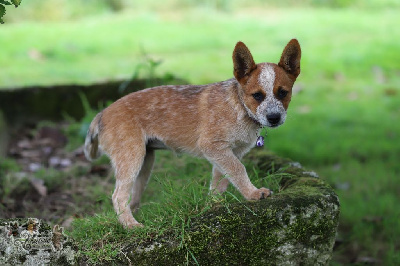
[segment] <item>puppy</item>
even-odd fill
[[[213,166],[210,190],[214,193],[223,193],[231,182],[247,200],[257,200],[270,196],[271,192],[268,188],[257,188],[252,184],[240,159],[255,145],[261,127],[277,127],[285,122],[287,109],[291,100],[292,87],[300,72],[301,49],[297,39],[292,39],[285,47],[278,64],[270,63],[255,64],[251,53],[244,43],[238,41],[233,52],[234,78],[224,81],[207,85],[161,86],[138,91],[125,96],[112,104],[96,115],[91,124],[86,137],[84,150],[86,157],[90,160],[97,158],[103,153],[109,156],[115,170],[116,184],[112,199],[114,208],[118,215],[120,223],[129,228],[142,225],[133,218],[131,209],[139,208],[140,199],[151,173],[157,149],[168,149],[178,152],[185,152],[207,159]]]

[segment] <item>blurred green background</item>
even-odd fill
[[[284,0],[276,1],[180,0],[155,1],[93,0],[22,1],[18,8],[8,6],[4,24],[0,26],[0,90],[33,85],[47,85],[77,83],[86,84],[100,81],[130,78],[145,61],[153,60],[162,62],[152,70],[160,77],[171,74],[194,84],[205,84],[233,77],[231,54],[237,41],[243,41],[252,52],[256,62],[278,62],[284,46],[292,38],[298,38],[302,48],[301,74],[296,83],[295,92],[288,114],[288,119],[284,126],[268,132],[266,147],[281,156],[290,158],[317,172],[334,187],[341,201],[341,216],[337,247],[332,264],[351,264],[400,265],[400,259],[400,122],[400,31],[399,22],[400,0]],[[147,72],[142,70],[138,76],[146,78]]]

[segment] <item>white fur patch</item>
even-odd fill
[[[260,75],[258,79],[260,85],[263,87],[267,94],[272,94],[274,82],[275,82],[275,72],[272,66],[270,65],[264,65],[262,68]]]
[[[267,126],[272,126],[267,119],[267,114],[273,114],[278,113],[281,115],[281,119],[278,125],[283,124],[286,118],[286,111],[281,101],[276,98],[273,93],[273,89],[275,80],[275,72],[272,65],[265,64],[262,68],[258,81],[264,90],[266,94],[264,101],[257,107],[256,114],[256,118],[262,125]]]

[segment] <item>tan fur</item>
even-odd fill
[[[260,105],[252,95],[259,91],[280,104],[273,94],[277,93],[278,87],[283,87],[290,91],[297,75],[292,69],[299,70],[300,56],[300,47],[297,41],[292,40],[286,47],[281,59],[282,63],[286,68],[270,63],[255,64],[250,52],[244,44],[240,42],[236,45],[233,55],[235,78],[226,81],[200,86],[163,86],[147,89],[130,94],[120,99],[105,109],[94,118],[88,132],[85,143],[85,153],[88,158],[95,158],[100,154],[100,150],[109,156],[115,169],[116,185],[112,198],[114,207],[119,216],[119,221],[126,227],[141,226],[132,216],[131,207],[135,210],[139,206],[141,195],[148,181],[154,161],[154,150],[161,148],[168,148],[177,152],[186,152],[193,155],[206,158],[213,166],[213,178],[209,186],[213,193],[223,193],[231,182],[247,200],[258,200],[270,195],[270,190],[265,188],[257,189],[250,181],[240,159],[255,145],[261,122],[252,117]],[[258,79],[264,65],[270,66],[267,71],[274,71],[273,91],[269,92]],[[286,110],[290,101],[290,92],[288,98],[280,100]],[[285,53],[286,50],[291,51],[289,55]],[[299,65],[289,65],[294,62]]]

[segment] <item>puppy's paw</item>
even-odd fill
[[[143,224],[140,223],[136,221],[133,217],[134,216],[128,215],[124,216],[123,214],[119,216],[119,220],[122,225],[127,229],[132,229],[136,227],[143,227]]]
[[[144,225],[140,223],[135,221],[136,222],[132,222],[124,223],[124,227],[128,229],[132,229],[138,227],[144,227]]]
[[[253,191],[250,195],[249,199],[252,200],[258,200],[266,198],[272,194],[273,192],[270,190],[266,188],[261,188]]]

